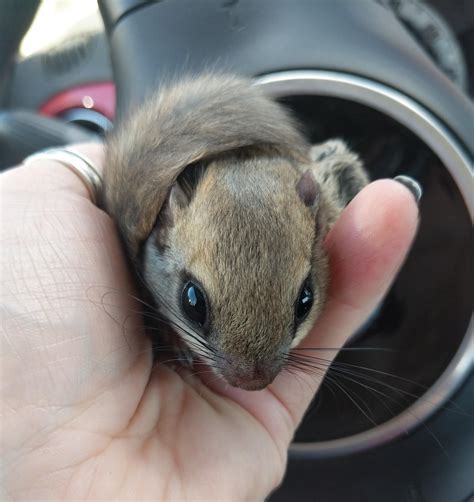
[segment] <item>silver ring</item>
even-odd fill
[[[100,204],[102,185],[102,177],[92,162],[84,155],[72,150],[63,148],[49,148],[33,154],[24,159],[23,164],[29,165],[38,160],[54,160],[64,165],[72,171],[82,180],[88,191],[92,202],[97,205]]]

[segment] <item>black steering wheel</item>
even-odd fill
[[[11,66],[19,45],[23,37],[27,31],[34,17],[41,0],[25,0],[21,2],[17,2],[14,0],[0,0],[0,11],[2,14],[0,17],[0,87],[5,84],[10,74]]]

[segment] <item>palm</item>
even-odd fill
[[[287,447],[296,426],[320,380],[314,376],[281,374],[267,390],[251,393],[228,387],[205,372],[199,377],[183,370],[175,371],[163,365],[153,367],[150,346],[143,333],[139,311],[112,221],[84,198],[84,190],[73,174],[63,168],[37,167],[38,178],[14,170],[4,178],[5,193],[1,201],[7,211],[13,208],[29,219],[5,218],[2,225],[4,263],[2,293],[4,297],[2,345],[2,460],[5,466],[3,485],[8,493],[19,498],[64,497],[197,498],[263,498],[279,481],[284,471]],[[328,239],[333,259],[332,298],[316,332],[305,343],[322,346],[340,346],[385,290],[406,251],[416,226],[415,210],[403,188],[391,186],[392,203],[389,195],[387,214],[380,213],[373,226],[355,225],[355,217],[364,219],[364,201],[343,218]],[[389,211],[396,208],[398,225],[384,233]],[[343,236],[352,251],[349,255],[339,243]],[[409,208],[400,213],[402,204]],[[359,289],[351,294],[356,282]],[[379,240],[372,237],[378,231]]]

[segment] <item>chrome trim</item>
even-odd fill
[[[66,122],[75,124],[79,122],[80,123],[90,123],[104,133],[112,128],[112,122],[106,117],[101,113],[95,110],[90,109],[86,108],[73,108],[65,111],[62,115],[62,117]]]
[[[419,136],[436,154],[449,170],[463,197],[472,221],[474,214],[472,161],[459,142],[439,119],[411,98],[385,85],[360,77],[337,72],[310,70],[280,72],[266,75],[255,79],[255,84],[263,87],[268,94],[274,97],[285,97],[299,95],[313,95],[343,98],[369,106],[393,118]],[[465,336],[458,350],[449,365],[428,391],[408,408],[392,419],[370,430],[350,436],[333,440],[307,443],[293,443],[289,449],[292,454],[309,454],[314,457],[326,457],[355,453],[386,444],[396,438],[405,435],[426,420],[446,402],[468,377],[474,365],[474,317],[472,317]]]

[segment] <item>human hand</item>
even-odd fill
[[[282,372],[267,389],[256,392],[244,391],[180,368],[175,370],[163,365],[153,366],[150,342],[145,337],[133,286],[112,220],[89,201],[86,188],[75,174],[54,161],[39,161],[1,174],[2,258],[1,406],[2,424],[0,451],[2,466],[2,498],[24,499],[175,499],[234,500],[263,499],[281,480],[286,466],[287,450],[295,430],[322,379],[322,375]],[[399,183],[383,180],[372,183],[352,201],[328,236],[326,246],[330,256],[332,277],[327,308],[301,347],[341,347],[382,298],[402,262],[416,231],[418,212],[411,193]],[[102,147],[84,144],[76,149],[90,157],[98,167],[102,162]]]

